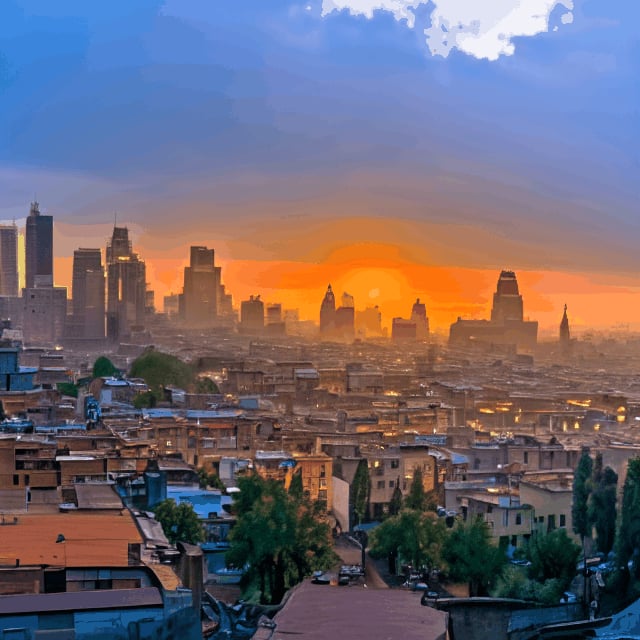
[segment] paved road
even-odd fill
[[[341,537],[336,540],[335,546],[335,550],[341,558],[343,563],[348,564],[360,564],[361,560],[361,549],[344,537]],[[366,555],[364,584],[369,588],[389,588],[380,575],[374,562]]]

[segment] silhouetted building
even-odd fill
[[[24,343],[32,345],[55,345],[64,334],[67,311],[67,287],[52,287],[40,287],[23,289],[23,325]]]
[[[15,224],[10,225],[0,225],[0,296],[18,296],[19,290],[18,270],[17,247],[17,228]]]
[[[356,333],[365,337],[370,336],[382,336],[382,328],[381,313],[378,306],[376,305],[355,313],[355,317]]]
[[[264,328],[264,304],[259,296],[250,296],[250,300],[241,301],[240,330],[246,333],[261,333]]]
[[[219,276],[214,263],[214,250],[203,246],[191,246],[190,251],[190,265],[184,269],[184,283],[181,314],[184,321],[188,326],[209,326],[215,323],[218,312],[218,300]]]
[[[399,340],[415,340],[417,336],[417,327],[415,321],[404,319],[400,317],[395,317],[392,321],[392,340],[396,341]]]
[[[493,304],[490,321],[484,320],[466,320],[459,318],[450,328],[449,343],[453,346],[471,346],[476,345],[486,348],[497,345],[501,348],[511,348],[516,351],[532,351],[536,348],[538,323],[534,321],[523,320],[523,304],[514,271],[502,271],[498,280],[497,289],[493,297]]]
[[[180,307],[180,302],[181,294],[171,294],[164,296],[164,302],[163,306],[165,314],[171,317],[178,315]]]
[[[146,272],[145,263],[133,252],[126,227],[114,227],[112,237],[108,243],[106,252],[107,262],[107,336],[112,340],[117,341],[130,334],[133,329],[141,329],[144,325],[146,298]]]
[[[72,336],[80,338],[105,338],[105,278],[100,249],[95,248],[81,248],[74,251],[72,282]]]
[[[420,302],[418,297],[412,308],[410,320],[416,324],[416,338],[420,340],[428,339],[429,334],[429,321],[427,316],[425,304]]]
[[[342,298],[342,305],[335,310],[335,334],[337,338],[351,340],[355,337],[355,320],[354,297],[344,291]]]
[[[559,340],[561,349],[565,351],[569,349],[571,340],[570,333],[570,329],[569,322],[567,314],[567,306],[565,303],[564,308],[563,316],[560,324],[559,333]]]
[[[332,334],[335,328],[335,311],[336,313],[335,297],[331,285],[329,284],[320,308],[320,331],[321,335],[326,336]]]
[[[48,215],[41,215],[38,202],[33,202],[30,209],[30,213],[26,220],[25,250],[26,264],[26,274],[25,285],[27,289],[38,287],[53,287],[53,217]]]

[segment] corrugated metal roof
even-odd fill
[[[88,591],[42,594],[33,594],[0,596],[0,615],[4,615],[46,612],[77,611],[85,610],[130,608],[152,606],[162,607],[162,599],[159,589],[154,586],[134,589],[105,589],[97,591]]]

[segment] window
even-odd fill
[[[529,453],[528,451],[524,451],[523,458],[523,462],[524,464],[528,464],[529,462]]]
[[[545,517],[543,516],[539,516],[538,519],[538,523],[539,523],[543,524],[545,520]]]
[[[320,478],[319,481],[319,487],[322,488],[326,488],[327,484],[326,483],[326,479],[324,478]]]
[[[389,480],[389,488],[394,488],[395,486],[395,481],[391,480],[390,482]]]
[[[517,513],[516,515],[516,519],[515,524],[517,525],[521,525],[522,523],[522,515],[521,513]]]
[[[560,514],[559,521],[560,525],[558,526],[562,527],[566,527],[566,515],[564,514]]]
[[[326,469],[324,464],[322,464],[320,468],[320,476],[321,478],[325,478],[326,476]]]
[[[380,489],[384,489],[385,487],[385,481],[383,480],[377,482],[377,488]]]
[[[13,484],[14,486],[18,486],[19,484],[19,476],[18,474],[14,474],[13,477]]]
[[[391,459],[390,465],[392,469],[396,469],[399,468],[399,460],[397,459],[393,459],[392,461]]]

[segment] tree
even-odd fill
[[[618,474],[608,466],[603,469],[603,460],[602,453],[598,452],[595,458],[592,477],[592,489],[588,507],[589,513],[589,520],[595,529],[597,549],[607,555],[612,549],[615,541],[616,509]]]
[[[399,515],[390,517],[372,531],[370,541],[370,553],[375,557],[388,557],[399,558],[417,568],[424,566],[431,569],[440,564],[442,546],[446,537],[446,526],[443,520],[432,513],[427,513],[414,510],[403,510]]]
[[[399,514],[402,508],[403,500],[403,496],[398,483],[396,483],[391,499],[389,503],[389,516],[395,516]]]
[[[628,460],[627,473],[623,488],[620,524],[617,537],[616,546],[619,563],[624,572],[628,571],[629,561],[633,560],[632,573],[636,579],[640,578],[640,561],[635,555],[640,546],[640,456]]]
[[[502,550],[492,544],[489,526],[480,516],[467,522],[458,522],[446,539],[443,548],[443,556],[449,567],[449,574],[452,579],[462,582],[468,582],[470,596],[485,595],[491,585],[496,583],[506,562],[506,557]]]
[[[142,378],[150,388],[158,397],[162,397],[162,388],[171,385],[187,390],[191,388],[194,382],[194,372],[192,368],[175,356],[152,349],[148,349],[131,364],[130,376],[136,378]]]
[[[261,602],[273,604],[280,602],[286,590],[300,581],[314,570],[327,569],[337,561],[333,550],[329,523],[322,516],[322,508],[305,497],[297,497],[288,493],[282,484],[273,480],[264,480],[256,475],[239,478],[238,485],[240,492],[234,495],[234,503],[237,521],[229,536],[231,546],[225,558],[231,565],[248,567],[242,582],[245,591],[255,582],[259,590]]]
[[[545,582],[552,579],[557,579],[559,588],[558,597],[568,588],[576,572],[576,566],[580,553],[580,547],[572,540],[568,536],[564,529],[556,529],[545,534],[537,534],[530,539],[527,551],[531,563],[529,574],[532,578],[540,582]]]
[[[199,394],[219,394],[219,389],[217,385],[214,380],[209,377],[204,376],[196,378],[195,383],[195,392]]]
[[[92,377],[95,378],[107,377],[111,377],[119,373],[119,371],[110,360],[105,356],[100,356],[95,360],[92,371]]]
[[[304,495],[304,490],[301,470],[299,470],[293,474],[289,487],[288,491],[290,496],[292,496],[296,500],[301,500]]]
[[[56,384],[57,389],[60,394],[66,396],[77,398],[78,396],[78,388],[75,384],[68,382],[61,382]]]
[[[582,451],[582,454],[574,474],[572,512],[573,530],[581,539],[584,546],[584,538],[590,534],[590,526],[588,509],[593,465],[589,450],[586,446]]]
[[[423,482],[423,476],[421,467],[418,466],[414,469],[412,482],[410,488],[409,493],[406,498],[405,503],[406,508],[420,511],[424,510],[425,504],[425,494]]]
[[[187,502],[182,502],[178,504],[172,499],[166,499],[154,507],[154,517],[160,523],[167,538],[172,545],[179,541],[191,544],[196,544],[204,540],[204,535],[201,523],[191,504]]]
[[[205,489],[209,487],[223,491],[227,489],[220,478],[216,473],[209,473],[204,467],[200,467],[197,471],[199,485],[201,489]]]
[[[354,516],[355,525],[361,524],[365,519],[368,513],[368,509],[370,490],[370,481],[368,465],[366,459],[361,459],[357,467],[352,484],[350,495],[351,509]]]

